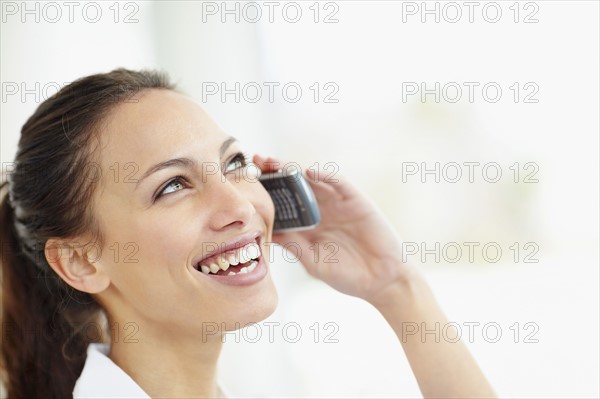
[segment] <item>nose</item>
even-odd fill
[[[256,213],[256,209],[244,191],[235,183],[225,180],[216,179],[213,183],[210,196],[211,212],[209,224],[211,229],[218,231],[232,226],[239,227],[244,227],[248,225]]]

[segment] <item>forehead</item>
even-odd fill
[[[121,103],[112,111],[101,129],[100,139],[101,145],[101,164],[110,165],[116,162],[135,162],[141,169],[152,163],[193,151],[208,154],[213,148],[217,148],[227,136],[199,105],[186,96],[170,90],[153,89],[142,92],[126,102]]]

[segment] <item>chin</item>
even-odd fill
[[[248,325],[260,322],[271,316],[276,309],[278,304],[278,294],[273,283],[270,278],[268,275],[269,282],[267,289],[267,286],[259,298],[256,298],[243,306],[237,308],[235,314],[231,314],[224,323],[225,331],[235,331]]]

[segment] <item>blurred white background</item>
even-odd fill
[[[467,336],[466,322],[479,322],[469,347],[501,397],[599,397],[599,261],[598,257],[599,3],[594,1],[477,2],[469,22],[469,7],[463,2],[354,1],[277,3],[270,22],[268,3],[178,1],[77,3],[71,23],[65,2],[2,2],[1,40],[1,159],[4,166],[13,160],[21,126],[38,105],[59,86],[83,76],[120,67],[165,69],[184,92],[196,98],[227,131],[242,140],[248,150],[322,168],[336,164],[340,173],[369,193],[408,243],[423,244],[429,249],[456,241],[464,252],[454,264],[452,250],[436,262],[433,255],[413,254],[408,260],[420,264],[450,320],[463,325],[463,339]],[[221,379],[232,394],[241,396],[348,397],[413,397],[421,395],[394,334],[374,308],[359,300],[340,294],[306,275],[301,265],[280,256],[271,269],[279,289],[280,307],[268,321],[281,323],[270,343],[265,324],[259,341],[228,339],[220,365]],[[237,81],[248,88],[237,103],[233,95],[210,94],[206,88],[234,88]],[[497,263],[485,259],[480,248],[491,242],[503,249]],[[420,86],[422,81],[431,90],[440,82],[439,103],[433,95],[409,94],[406,89]],[[438,184],[432,174],[422,176],[422,166],[432,169],[436,162],[448,166]],[[290,102],[281,89],[289,83],[303,90],[298,102]],[[496,162],[503,174],[496,184],[485,180],[495,176],[493,168],[482,176],[482,165]],[[283,335],[282,325],[297,322],[303,337],[293,343],[294,329]],[[494,329],[483,335],[482,325],[496,322],[503,335],[494,343]],[[449,182],[455,173],[451,161],[462,166],[462,180]],[[471,183],[464,162],[479,162]],[[474,260],[469,259],[465,242],[477,242]],[[276,82],[273,101],[269,101],[266,82]],[[325,343],[329,321],[337,343]],[[252,103],[257,85],[263,88],[261,100]],[[462,88],[462,99],[453,103],[456,85]],[[474,82],[473,101],[469,101],[467,82]],[[491,102],[496,86],[503,91],[497,102]],[[531,171],[538,182],[524,182]],[[302,13],[298,22],[292,23],[298,7]],[[440,18],[424,12],[438,8]],[[415,164],[420,170],[414,175],[407,174]],[[515,162],[520,173],[515,183]],[[488,82],[493,89],[481,92]]]

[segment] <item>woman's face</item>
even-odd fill
[[[99,152],[102,180],[95,194],[93,210],[104,237],[104,245],[97,261],[112,283],[98,296],[112,318],[124,322],[138,322],[168,330],[200,337],[199,332],[236,329],[248,323],[262,320],[273,312],[277,303],[277,296],[268,268],[268,244],[271,240],[274,212],[272,200],[256,178],[255,167],[245,167],[239,144],[221,130],[197,104],[185,96],[169,90],[148,90],[135,98],[116,107],[102,127]],[[239,260],[239,247],[248,244],[259,248],[261,253],[252,271],[240,274],[241,266],[232,266],[216,275],[203,273],[200,266],[225,265],[223,260],[237,262],[257,257],[257,248],[241,250],[249,258]]]

